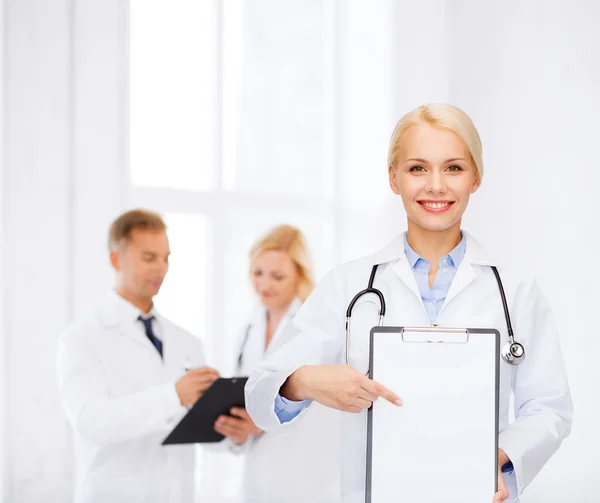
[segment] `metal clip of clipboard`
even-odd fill
[[[405,327],[401,329],[400,334],[403,342],[410,343],[449,343],[454,344],[459,343],[463,344],[469,342],[469,332],[467,329],[451,328],[443,328],[435,326],[429,327]],[[412,340],[411,338],[411,334],[418,334],[422,336],[424,334],[430,334],[438,336],[438,340],[423,340],[422,337]],[[453,336],[446,338],[439,338],[440,335],[444,335]],[[465,338],[455,339],[456,335],[461,335]]]

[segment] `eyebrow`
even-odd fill
[[[141,255],[151,256],[153,257],[158,255],[157,253],[152,251],[145,250],[141,252],[143,254]],[[170,258],[171,252],[168,252],[166,256]]]
[[[418,158],[410,158],[405,161],[406,162],[410,162],[414,161],[423,163],[427,163],[428,161],[424,159]],[[462,161],[466,162],[467,160],[463,158],[452,158],[445,161],[444,160],[445,163],[457,161]]]

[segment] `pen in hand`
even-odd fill
[[[203,394],[219,377],[218,371],[209,367],[203,367],[201,368],[194,368],[189,370],[185,374],[176,384],[176,389],[182,405],[186,406],[193,405]]]

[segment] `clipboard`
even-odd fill
[[[223,440],[224,436],[214,430],[214,424],[219,415],[229,415],[231,407],[245,407],[244,388],[248,377],[234,377],[232,378],[219,378],[210,386],[170,433],[163,441],[162,445],[202,443],[215,443]]]
[[[497,489],[498,475],[499,388],[500,372],[500,333],[494,329],[462,329],[431,327],[424,328],[394,327],[373,327],[370,335],[369,376],[395,392],[403,399],[403,406],[398,407],[380,398],[368,411],[366,484],[365,503],[394,503],[400,500],[415,503],[466,503],[491,501]]]

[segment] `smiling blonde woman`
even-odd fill
[[[342,411],[342,491],[345,502],[365,502],[366,412],[378,396],[402,407],[401,390],[390,390],[366,377],[370,329],[378,323],[378,305],[363,297],[354,307],[352,321],[353,343],[346,350],[345,339],[346,309],[351,299],[369,284],[371,275],[387,301],[386,325],[401,326],[489,327],[499,329],[503,346],[510,340],[493,266],[497,268],[502,278],[515,333],[527,351],[527,357],[517,366],[500,361],[500,427],[498,457],[498,492],[489,496],[494,502],[515,501],[556,451],[570,431],[573,409],[558,336],[551,310],[535,280],[496,263],[479,243],[460,226],[471,197],[480,187],[483,177],[482,147],[479,135],[471,120],[462,110],[450,105],[435,104],[416,108],[399,121],[390,140],[388,169],[390,190],[401,197],[407,216],[408,229],[377,253],[333,269],[318,285],[292,322],[299,335],[264,361],[252,375],[246,387],[247,408],[256,425],[267,431],[277,430],[285,423],[296,421],[316,403]],[[463,501],[460,492],[445,494],[444,503]],[[516,419],[509,422],[509,407],[513,405]],[[397,497],[402,498],[402,487],[398,487]]]

